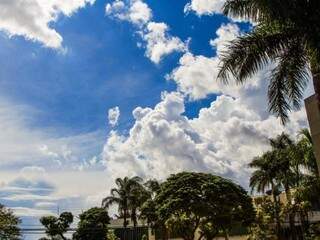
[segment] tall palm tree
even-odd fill
[[[273,198],[275,213],[276,222],[277,228],[277,233],[281,227],[278,207],[279,203],[277,197],[278,192],[278,188],[276,180],[277,174],[277,170],[276,172],[278,166],[276,157],[274,151],[270,151],[265,153],[261,156],[254,158],[250,164],[249,162],[249,167],[257,169],[252,173],[249,184],[253,192],[254,191],[264,193],[271,188],[271,194]]]
[[[123,225],[125,228],[129,225],[127,220],[130,214],[130,198],[132,194],[133,189],[140,185],[141,181],[143,180],[139,177],[135,177],[129,178],[130,177],[128,177],[122,178],[116,178],[115,182],[117,186],[116,188],[111,189],[110,194],[111,195],[103,199],[102,204],[103,207],[108,208],[113,204],[117,204],[118,206],[118,211],[120,215],[121,216],[122,216],[124,220]]]
[[[259,70],[265,67],[270,63],[274,63],[275,67],[271,73],[268,93],[270,111],[280,117],[284,124],[288,119],[288,112],[292,110],[300,107],[303,92],[309,79],[312,78],[320,109],[320,29],[319,25],[320,19],[320,0],[227,0],[224,6],[224,14],[233,17],[238,17],[251,20],[256,23],[251,32],[239,37],[228,45],[227,50],[222,54],[221,61],[221,67],[218,78],[227,83],[232,75],[238,83],[243,83]]]
[[[137,226],[138,218],[138,211],[142,212],[141,211],[141,208],[145,201],[146,202],[150,197],[150,193],[146,190],[142,184],[138,184],[132,188],[130,193],[129,196],[129,202],[130,216],[134,226],[135,227]]]
[[[317,177],[320,177],[319,169],[318,168],[316,158],[314,152],[314,146],[312,138],[309,130],[307,129],[302,129],[299,134],[301,138],[297,145],[298,145],[298,149],[303,153],[303,163],[306,168]]]
[[[277,161],[276,167],[277,166],[276,172],[275,172],[278,183],[280,183],[284,188],[288,202],[291,202],[291,196],[290,189],[295,179],[295,174],[292,170],[292,166],[294,162],[294,158],[292,158],[292,154],[291,153],[293,150],[295,146],[294,142],[287,133],[282,133],[275,138],[269,139],[269,141],[274,153],[274,160]]]
[[[286,196],[288,206],[292,206],[292,197],[290,189],[296,185],[296,181],[299,181],[300,169],[300,165],[298,164],[302,161],[299,158],[302,156],[298,154],[297,148],[295,142],[291,139],[289,135],[285,133],[283,133],[274,138],[270,140],[270,144],[273,150],[277,162],[276,175],[276,180],[279,185],[283,186]],[[290,211],[288,215],[289,219],[289,224],[292,235],[291,234],[291,239],[293,240],[297,238],[297,235],[295,227],[295,214]],[[293,167],[297,166],[297,168]]]

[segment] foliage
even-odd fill
[[[12,211],[9,209],[0,204],[0,239],[5,240],[16,240],[20,239],[20,230],[18,225],[20,224],[20,219],[14,215]]]
[[[48,236],[52,239],[60,239],[67,240],[67,238],[63,236],[68,230],[70,226],[73,221],[73,217],[72,213],[68,212],[63,212],[59,217],[51,216],[45,216],[40,219],[40,223],[44,226],[46,230],[45,231]]]
[[[145,193],[144,189],[141,184],[142,179],[138,177],[134,177],[130,178],[126,177],[122,179],[118,177],[115,182],[118,187],[111,189],[110,196],[103,199],[102,204],[104,208],[109,208],[111,205],[116,204],[118,205],[118,210],[119,214],[124,220],[123,226],[126,227],[129,225],[128,218],[130,216],[136,226],[137,220],[137,216],[136,211],[138,206],[141,205],[143,200],[145,196],[144,194]],[[141,191],[143,194],[140,195]]]
[[[212,240],[217,236],[219,232],[215,225],[212,223],[207,221],[202,224],[200,224],[199,231],[200,236],[204,237],[207,240]]]
[[[303,129],[297,141],[292,140],[288,135],[283,133],[275,138],[270,140],[271,150],[258,157],[253,159],[249,166],[255,168],[250,180],[250,185],[252,189],[262,193],[266,193],[271,192],[273,200],[270,204],[269,213],[274,212],[268,215],[265,208],[263,212],[265,214],[273,217],[277,224],[277,229],[281,229],[281,219],[289,219],[290,231],[293,239],[298,236],[294,222],[297,217],[300,221],[304,232],[307,232],[309,227],[308,218],[308,211],[312,210],[312,206],[320,206],[319,196],[320,194],[320,183],[318,171],[314,154],[311,136],[308,130]],[[254,229],[256,237],[264,232],[264,221],[257,219]],[[278,196],[282,189],[286,195],[286,203],[281,205]],[[269,191],[265,190],[272,189]]]
[[[95,207],[86,211],[79,215],[80,220],[78,224],[77,232],[73,235],[73,239],[78,240],[105,240],[106,237],[108,233],[107,224],[109,224],[110,219],[106,210],[102,208]]]
[[[253,225],[251,229],[251,232],[249,237],[248,240],[258,240],[262,239],[267,240],[273,240],[277,239],[275,229],[271,227],[274,222],[275,215],[276,213],[275,211],[273,202],[271,201],[269,197],[259,197],[254,199],[257,215],[256,213],[256,218]]]
[[[119,238],[115,235],[114,230],[108,230],[107,236],[107,240],[119,240]]]
[[[158,216],[161,220],[166,222],[167,226],[177,228],[184,232],[183,239],[193,239],[195,232],[201,224],[208,222],[213,223],[217,229],[226,230],[231,229],[233,225],[239,223],[245,226],[249,225],[254,219],[255,214],[251,199],[241,187],[223,178],[209,174],[203,173],[182,172],[178,174],[172,175],[165,182],[161,184],[161,189],[155,199],[155,206]]]
[[[288,111],[299,108],[303,97],[303,93],[309,79],[309,73],[310,67],[314,77],[315,86],[319,85],[319,81],[318,75],[320,71],[320,31],[319,27],[320,17],[320,2],[317,0],[283,0],[285,1],[273,0],[264,1],[258,0],[227,0],[224,6],[224,13],[229,16],[237,18],[243,18],[256,22],[252,31],[239,37],[230,43],[226,50],[222,55],[221,59],[222,63],[218,78],[226,82],[233,76],[238,83],[243,83],[258,71],[266,66],[271,62],[275,63],[275,67],[271,73],[268,93],[270,111],[280,117],[284,124],[288,119]],[[317,93],[320,89],[315,89]]]

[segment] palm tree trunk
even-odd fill
[[[67,240],[67,238],[62,235],[64,234],[59,234],[59,235],[63,240]]]
[[[297,236],[295,226],[295,214],[290,211],[289,214],[289,223],[292,240],[296,240]],[[292,203],[291,193],[289,188],[287,184],[285,187],[285,192],[287,200],[287,204],[291,205]]]
[[[225,228],[221,229],[223,230],[223,234],[225,238],[225,240],[229,240],[229,237],[228,232]]]
[[[275,209],[276,227],[276,233],[279,239],[279,237],[281,227],[280,218],[278,208],[278,202],[276,196],[275,190],[275,186],[273,182],[271,185],[272,189],[272,193],[274,204]]]
[[[128,223],[127,222],[127,209],[124,209],[124,214],[123,218],[124,220],[123,224],[124,228],[127,228]]]

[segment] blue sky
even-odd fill
[[[38,224],[38,217],[45,214],[55,214],[57,207],[77,213],[83,209],[99,204],[112,185],[115,177],[139,175],[145,178],[156,178],[163,179],[171,173],[186,170],[210,172],[230,178],[246,187],[250,170],[247,165],[251,158],[268,149],[267,139],[285,131],[294,136],[303,127],[307,126],[304,109],[291,113],[291,122],[283,127],[276,118],[268,113],[266,101],[267,79],[272,64],[252,78],[243,86],[232,84],[225,86],[215,80],[219,67],[219,56],[229,41],[246,32],[253,26],[242,19],[230,19],[220,14],[224,0],[186,0],[174,2],[167,0],[156,1],[142,0],[94,0],[64,1],[54,0],[47,4],[40,0],[15,0],[0,3],[0,107],[0,177],[0,202],[12,207],[23,220],[23,224]],[[310,86],[304,95],[309,96],[313,90]],[[26,235],[24,239],[37,239]]]

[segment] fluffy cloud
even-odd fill
[[[128,0],[124,1],[120,0],[115,0],[115,1],[106,5],[106,15],[113,18],[123,21],[127,21],[133,24],[137,29],[136,33],[141,36],[144,43],[144,47],[146,48],[146,56],[153,62],[157,64],[166,56],[174,52],[185,52],[187,49],[187,43],[183,42],[180,38],[172,36],[168,33],[169,29],[168,25],[164,23],[152,22],[152,10],[148,6],[148,5],[141,0]]]
[[[162,57],[168,55],[174,51],[183,52],[187,50],[187,45],[177,37],[170,36],[168,33],[168,26],[164,23],[160,23],[150,22],[147,26],[147,31],[143,34],[143,38],[146,42],[146,56],[151,59],[154,63],[158,63],[161,61]]]
[[[219,27],[216,32],[217,37],[214,39],[210,40],[210,45],[214,48],[216,49],[217,53],[218,56],[226,50],[226,46],[229,42],[233,40],[237,37],[240,36],[240,30],[238,26],[239,25],[228,23],[230,24],[224,24]]]
[[[147,4],[140,0],[131,0],[131,4],[126,4],[125,2],[120,0],[116,0],[116,1],[107,4],[106,7],[106,15],[110,16],[123,21],[124,20],[128,21],[140,27],[149,22],[152,17],[152,12],[150,8],[149,8]]]
[[[227,86],[217,80],[217,77],[219,69],[219,55],[224,50],[227,43],[240,35],[240,30],[236,24],[226,24],[228,25],[223,25],[216,31],[217,37],[209,42],[216,50],[217,55],[213,57],[208,57],[200,55],[196,56],[190,52],[186,52],[179,60],[179,66],[168,75],[166,78],[174,80],[177,84],[179,91],[193,100],[204,98],[209,94],[224,94],[234,96],[238,96],[243,89],[252,88],[256,87],[257,83],[257,79],[253,78],[244,86],[236,85],[233,81]]]
[[[115,107],[108,110],[108,118],[109,124],[113,127],[117,125],[120,115],[120,112],[119,107]]]
[[[185,170],[210,172],[232,178],[247,187],[250,170],[247,165],[252,158],[269,149],[268,139],[277,135],[284,131],[295,137],[300,129],[307,126],[306,114],[304,109],[290,114],[291,121],[285,126],[281,125],[280,121],[268,113],[267,98],[267,79],[272,65],[257,74],[243,86],[236,85],[233,80],[227,87],[216,80],[219,67],[219,56],[225,47],[225,43],[240,35],[239,28],[234,23],[220,26],[216,33],[218,37],[209,42],[216,50],[216,55],[212,57],[197,56],[188,51],[181,57],[178,67],[167,77],[175,81],[178,87],[177,92],[163,93],[161,102],[153,108],[147,108],[137,107],[133,112],[135,122],[128,135],[124,135],[112,130],[104,148],[103,156],[108,173],[112,178],[129,175],[130,176],[137,175],[147,178],[164,178],[169,174]],[[208,108],[202,108],[197,118],[189,119],[184,115],[186,99],[195,100],[207,97],[210,93],[218,95]]]
[[[135,125],[130,129],[129,136],[124,136],[112,130],[104,149],[104,157],[108,173],[113,177],[138,175],[144,177],[154,177],[162,179],[172,173],[186,170],[210,172],[232,178],[246,186],[249,170],[246,164],[255,156],[268,149],[268,138],[273,137],[285,130],[290,134],[295,135],[301,127],[306,126],[306,119],[303,111],[292,114],[292,121],[284,128],[275,117],[262,118],[259,114],[246,105],[242,99],[237,99],[224,95],[217,98],[210,107],[201,109],[198,118],[189,119],[183,115],[184,111],[184,98],[179,92],[163,93],[162,101],[153,108],[137,108],[132,112],[135,119]]]
[[[227,1],[223,0],[192,0],[191,2],[186,5],[184,11],[187,13],[191,11],[193,11],[198,15],[206,15],[221,14],[222,12],[222,8],[224,4]]]
[[[62,36],[54,29],[49,25],[57,20],[60,14],[69,17],[80,8],[84,7],[88,4],[93,4],[96,0],[72,0],[68,1],[60,0],[52,0],[48,1],[38,0],[4,0],[0,2],[0,30],[5,31],[10,36],[22,36],[29,40],[40,42],[45,46],[51,48],[61,48],[63,39]]]

